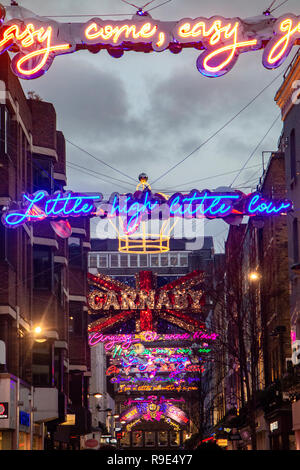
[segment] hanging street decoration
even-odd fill
[[[194,271],[158,289],[154,289],[155,279],[151,271],[140,271],[136,276],[136,288],[134,289],[122,283],[101,274],[95,276],[89,273],[88,278],[90,289],[88,296],[89,315],[100,315],[99,319],[91,322],[88,329],[90,333],[102,333],[125,319],[136,318],[136,331],[155,331],[155,325],[158,318],[163,318],[187,331],[195,332],[203,327],[203,321],[194,318],[193,314],[201,312],[204,304],[204,293],[201,287],[204,281],[204,274],[200,271]],[[92,334],[89,341],[91,345],[96,344],[98,339]]]
[[[201,219],[218,219],[230,220],[235,217],[248,216],[252,217],[256,216],[265,217],[285,214],[293,209],[293,203],[289,200],[277,200],[265,198],[258,192],[246,195],[239,191],[221,192],[191,190],[189,194],[175,193],[169,199],[158,192],[154,194],[148,189],[134,193],[121,195],[117,193],[112,194],[108,201],[103,201],[103,194],[64,192],[58,191],[51,195],[42,190],[36,192],[32,195],[24,194],[21,203],[12,202],[2,215],[2,223],[9,228],[16,228],[30,222],[35,223],[46,220],[52,221],[77,217],[98,217],[102,219],[113,219],[120,216],[126,218],[125,234],[131,235],[137,230],[142,221],[174,218]]]
[[[15,53],[11,65],[13,72],[22,79],[33,79],[42,76],[51,66],[56,56],[75,52],[84,48],[95,54],[104,49],[113,57],[120,58],[126,51],[147,52],[160,52],[168,50],[175,54],[179,53],[185,48],[193,48],[201,51],[196,63],[200,73],[208,77],[220,77],[229,72],[235,65],[241,53],[263,50],[262,59],[263,66],[269,69],[277,68],[285,61],[294,45],[299,44],[300,38],[300,17],[293,14],[286,14],[277,19],[270,14],[245,19],[216,16],[209,18],[199,17],[194,19],[186,18],[176,21],[160,21],[152,18],[148,12],[140,10],[129,20],[108,20],[94,17],[85,23],[62,23],[41,16],[16,5],[1,8],[0,54],[7,50]]]
[[[171,401],[166,400],[159,403],[152,401],[148,401],[146,400],[138,402],[132,407],[124,411],[120,416],[120,421],[123,421],[127,424],[135,420],[139,419],[143,419],[146,421],[160,421],[162,418],[162,416],[168,417],[183,426],[187,425],[189,422],[187,415],[179,408],[173,405],[172,399]]]

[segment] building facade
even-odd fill
[[[300,68],[300,55],[298,51],[284,75],[282,84],[276,94],[275,101],[281,110],[283,125],[281,140],[282,149],[285,156],[285,181],[288,197],[294,202],[294,210],[288,218],[288,250],[289,272],[290,309],[291,329],[291,353],[293,368],[293,377],[291,387],[291,395],[293,398],[292,410],[293,408],[293,429],[295,433],[297,449],[300,450],[300,390],[299,385],[300,349],[300,312],[299,307],[300,303],[299,252],[299,213],[300,191],[299,182],[300,128],[299,88]]]
[[[87,252],[89,248],[89,221],[78,219],[73,224],[72,237],[67,240],[58,236],[55,226],[43,221],[38,224],[27,224],[12,230],[0,223],[0,274],[1,282],[0,305],[0,338],[1,342],[0,379],[0,398],[5,410],[0,421],[0,449],[21,449],[70,448],[70,430],[78,441],[80,434],[88,432],[87,390],[90,367],[89,349],[87,345],[87,318],[86,295]],[[64,135],[56,129],[56,114],[53,105],[39,99],[26,97],[18,80],[11,72],[9,56],[5,54],[1,56],[0,88],[1,130],[0,203],[2,210],[13,201],[20,201],[23,193],[31,194],[42,189],[50,194],[66,186],[66,160]],[[67,422],[68,415],[74,415],[76,419],[73,427],[59,425]]]

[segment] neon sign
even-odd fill
[[[184,385],[174,385],[176,384],[168,385],[160,385],[162,384],[154,385],[144,385],[124,384],[120,384],[119,388],[118,393],[125,393],[129,391],[146,392],[166,391],[179,392],[190,392],[197,391],[198,387],[194,386]]]
[[[25,223],[42,221],[46,219],[58,219],[91,215],[95,208],[94,201],[101,200],[101,195],[91,194],[93,195],[75,193],[71,192],[63,193],[59,191],[50,196],[46,191],[38,191],[31,196],[24,194],[23,197],[23,207],[16,211],[14,210],[8,210],[2,217],[2,221],[6,227],[13,228],[19,227]]]
[[[155,332],[144,332],[140,335],[129,334],[125,335],[105,335],[100,332],[94,332],[89,335],[89,345],[94,346],[101,342],[104,343],[104,347],[106,352],[112,351],[112,349],[119,345],[122,346],[123,349],[128,350],[133,344],[141,342],[141,340],[146,342],[163,341],[180,341],[187,340],[191,341],[200,340],[204,341],[210,340],[214,341],[218,338],[218,334],[214,333],[208,333],[204,331],[197,331],[194,333],[174,334],[170,334],[162,335]]]
[[[178,423],[182,425],[188,424],[189,420],[186,414],[179,408],[173,405],[173,403],[166,400],[159,403],[155,401],[141,401],[137,403],[134,407],[130,408],[121,414],[120,421],[125,421],[126,425],[138,418],[143,419],[147,421],[160,421],[163,415],[170,418]]]
[[[166,22],[155,20],[146,12],[136,14],[130,20],[118,21],[94,18],[84,23],[58,23],[49,19],[25,18],[21,20],[13,17],[16,7],[5,7],[12,18],[3,24],[0,34],[0,53],[9,50],[16,53],[11,64],[13,72],[22,79],[33,79],[41,76],[50,68],[56,56],[74,52],[81,49],[87,49],[95,53],[105,48],[115,59],[121,57],[125,51],[148,52],[161,52],[168,49],[174,53],[181,52],[183,48],[192,48],[203,50],[197,60],[197,70],[206,77],[220,77],[229,72],[235,65],[241,53],[264,49],[262,61],[265,68],[272,69],[278,67],[286,60],[292,48],[300,38],[300,17],[288,13],[277,19],[267,15],[256,19],[225,18],[219,15],[209,18],[199,17],[194,19],[186,18],[176,22]]]
[[[48,219],[52,220],[64,218],[83,216],[106,218],[111,219],[122,215],[127,218],[127,233],[133,233],[145,217],[153,220],[161,217],[162,211],[166,219],[176,217],[192,219],[193,218],[206,218],[210,219],[221,218],[225,219],[229,216],[261,216],[282,215],[292,210],[293,206],[292,202],[288,200],[276,200],[266,199],[258,192],[251,194],[247,196],[238,191],[220,193],[216,192],[192,190],[189,194],[176,193],[170,199],[165,199],[159,194],[152,194],[149,190],[125,195],[113,194],[109,201],[102,201],[102,194],[85,194],[69,192],[64,193],[59,191],[51,195],[42,190],[30,195],[24,194],[20,209],[16,211],[8,208],[2,216],[3,223],[10,228],[16,228],[28,222],[36,222]]]

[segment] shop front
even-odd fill
[[[296,447],[295,442],[295,435],[293,431],[292,416],[291,406],[284,409],[276,410],[266,416],[267,421],[269,425],[269,434],[270,450],[295,450]]]

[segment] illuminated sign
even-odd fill
[[[133,407],[126,411],[122,413],[120,417],[120,421],[126,423],[126,425],[138,419],[143,419],[146,421],[160,421],[163,416],[169,418],[178,423],[182,425],[188,424],[189,420],[185,413],[182,410],[166,400],[159,403],[152,401],[142,400]]]
[[[163,212],[165,219],[176,217],[192,219],[193,218],[225,219],[229,216],[268,216],[285,214],[293,209],[292,201],[286,200],[276,200],[266,199],[259,193],[254,193],[247,196],[238,191],[220,193],[218,192],[192,190],[189,194],[174,193],[169,199],[165,199],[159,194],[153,195],[150,191],[146,190],[137,195],[137,193],[124,195],[113,194],[109,201],[102,201],[102,194],[77,193],[69,192],[64,193],[59,191],[51,195],[42,190],[30,195],[24,194],[20,209],[7,209],[2,216],[3,223],[9,228],[18,227],[28,222],[36,222],[48,219],[52,220],[73,217],[84,216],[106,218],[110,219],[120,216],[126,217],[127,223],[125,230],[127,234],[133,234],[141,222],[146,217],[152,220],[160,218]]]
[[[271,423],[270,424],[270,431],[273,432],[279,428],[279,424],[278,421],[276,421]]]
[[[197,67],[200,73],[208,77],[219,77],[229,72],[235,65],[241,53],[263,49],[263,65],[268,69],[278,68],[286,59],[292,48],[300,38],[300,17],[288,13],[277,19],[269,15],[254,19],[226,18],[219,16],[209,18],[199,17],[194,19],[186,18],[176,22],[166,22],[155,20],[148,13],[139,10],[130,20],[104,20],[100,18],[94,18],[84,23],[59,23],[49,19],[31,18],[18,19],[13,18],[3,24],[0,34],[0,53],[9,50],[16,53],[11,65],[13,71],[19,78],[30,79],[42,76],[51,66],[56,56],[74,52],[81,49],[87,49],[95,53],[105,48],[114,58],[121,57],[125,51],[148,52],[161,52],[168,49],[175,54],[185,48],[192,48],[202,51],[197,60]],[[12,16],[16,10],[6,7]]]
[[[172,377],[168,376],[157,376],[153,377],[150,373],[149,377],[145,376],[124,376],[118,375],[111,378],[110,382],[114,384],[127,383],[125,384],[132,383],[142,383],[146,385],[151,382],[151,383],[155,382],[157,384],[160,382],[168,382],[179,385],[182,384],[191,384],[195,382],[199,382],[201,380],[200,377],[187,377],[183,378],[180,374],[180,377],[176,376]]]
[[[133,344],[141,341],[141,337],[145,341],[153,342],[156,341],[174,341],[187,340],[191,341],[200,340],[210,340],[215,341],[219,335],[215,333],[210,333],[203,331],[196,331],[195,333],[175,334],[165,335],[159,334],[155,332],[145,332],[142,334],[109,335],[105,335],[101,333],[91,333],[89,336],[89,346],[96,346],[99,342],[104,343],[104,347],[106,351],[110,351],[117,345],[122,345],[122,348],[125,349],[130,348]]]
[[[167,391],[176,392],[174,391],[181,392],[188,392],[197,391],[198,387],[194,386],[178,385],[173,384],[169,385],[165,385],[157,384],[151,385],[145,384],[147,385],[120,384],[119,388],[118,393],[125,393],[129,391],[146,392]]]
[[[8,403],[6,402],[0,402],[0,419],[8,419]]]

